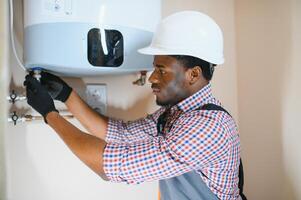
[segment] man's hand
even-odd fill
[[[45,72],[41,72],[41,84],[45,87],[52,98],[59,101],[64,102],[67,100],[71,93],[72,89],[69,85],[60,78],[52,74]]]
[[[53,111],[58,112],[55,107],[52,99],[45,88],[41,85],[39,81],[33,77],[29,75],[28,74],[25,78],[24,85],[26,88],[27,103],[43,116],[45,120],[47,115],[47,114]]]

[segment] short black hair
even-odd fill
[[[199,58],[191,56],[183,55],[168,55],[170,56],[177,59],[179,61],[184,65],[184,67],[188,68],[192,68],[196,66],[200,66],[202,70],[202,74],[204,78],[208,81],[210,81],[212,78],[214,70],[214,68],[216,65],[217,64],[213,64]]]

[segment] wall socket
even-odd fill
[[[107,106],[107,102],[106,85],[104,84],[87,84],[86,91],[86,100],[87,104],[97,112],[102,114],[106,114]]]

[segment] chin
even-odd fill
[[[180,98],[176,96],[170,97],[169,95],[169,98],[164,100],[165,99],[159,99],[157,95],[156,102],[156,104],[160,106],[173,106],[177,104],[184,99],[186,98],[182,97],[184,98]]]
[[[168,101],[161,100],[157,98],[156,100],[156,104],[160,106],[168,106],[173,105],[173,102],[166,100]]]
[[[156,99],[156,104],[160,106],[167,106],[168,104],[169,103]]]

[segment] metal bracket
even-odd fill
[[[140,74],[140,78],[133,82],[134,85],[142,86],[145,85],[146,81],[146,77],[147,71],[141,71]]]

